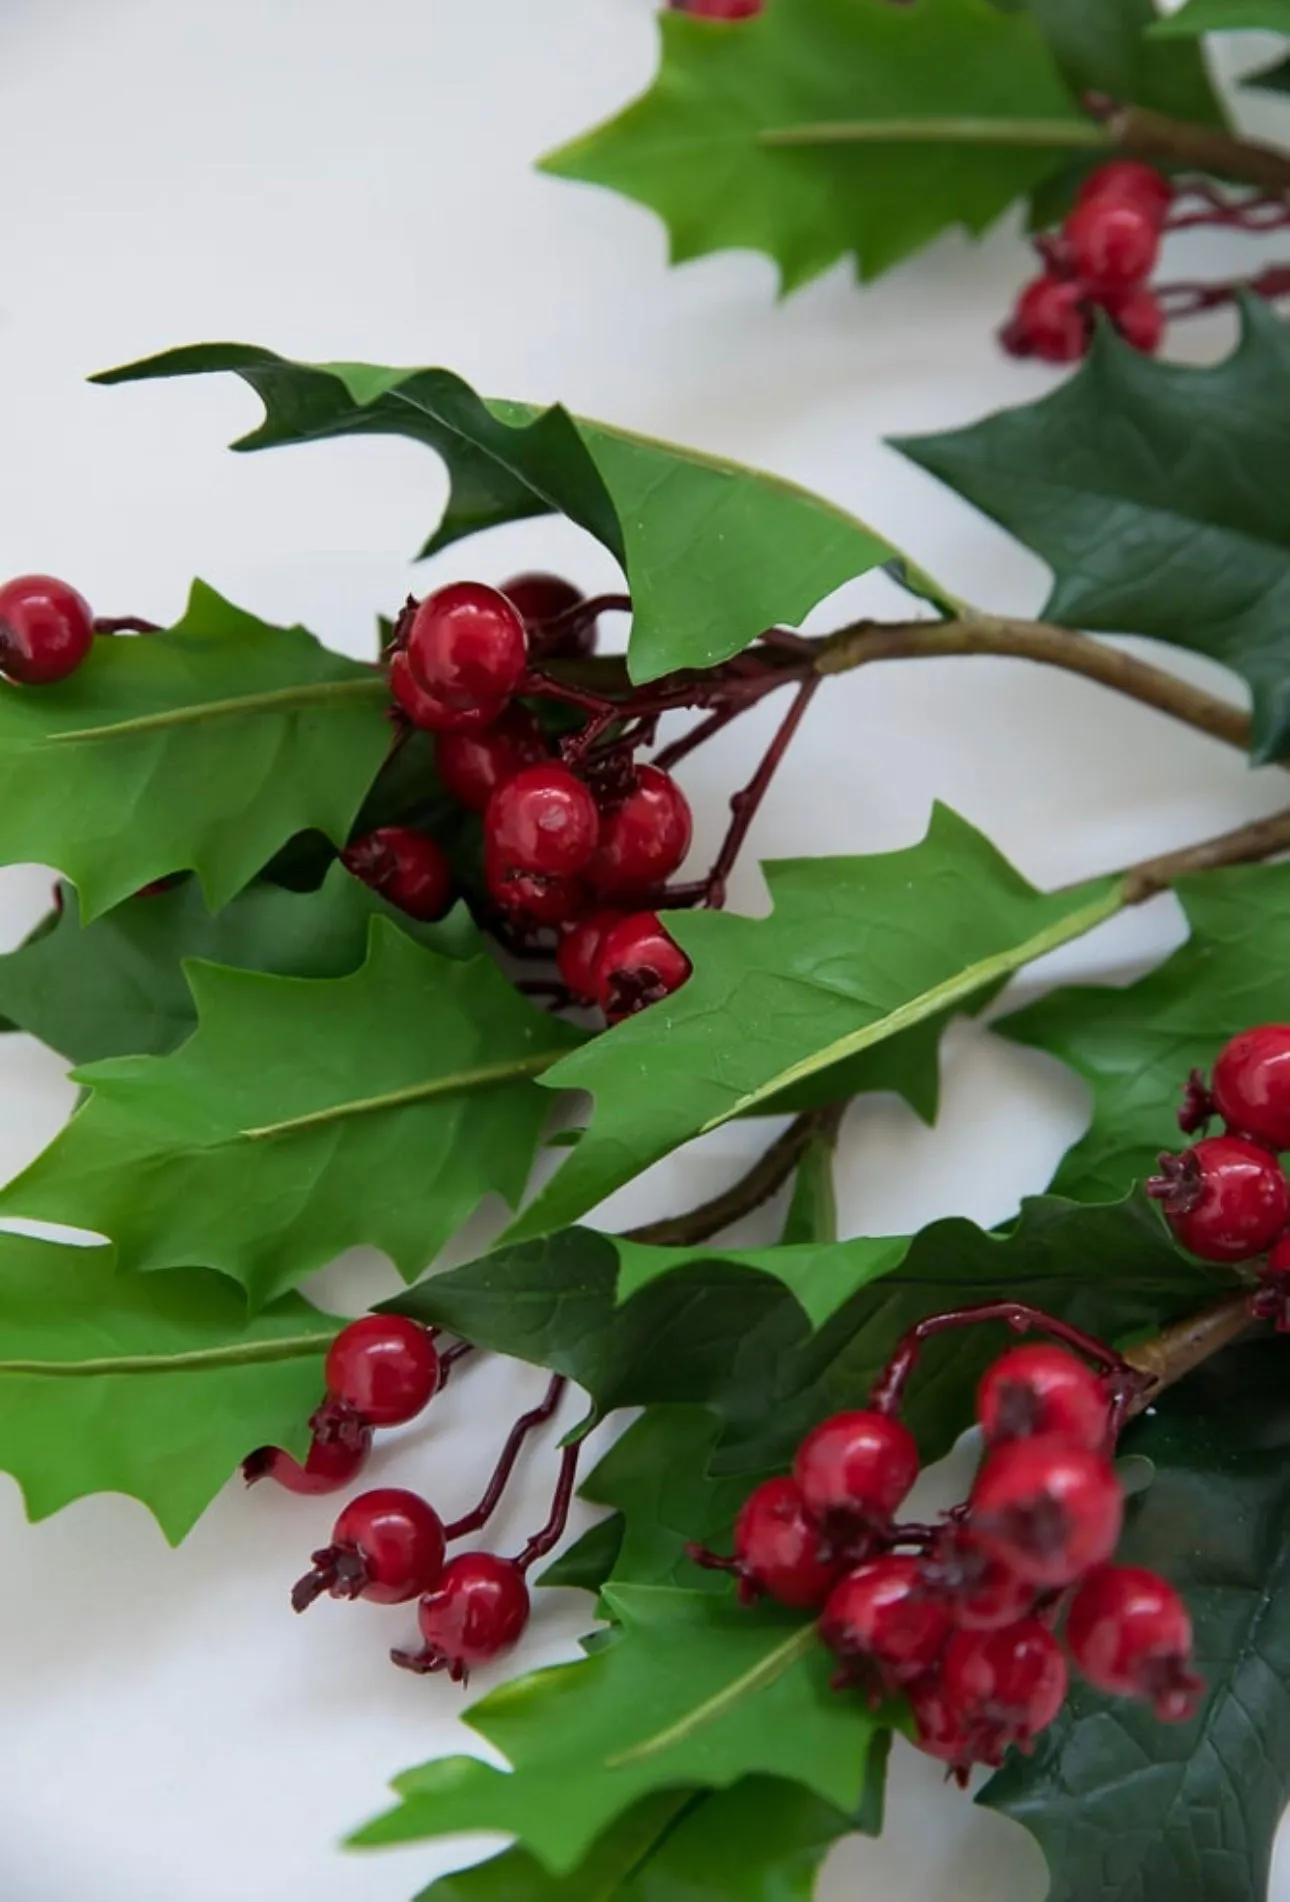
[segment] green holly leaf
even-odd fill
[[[317,893],[298,894],[264,882],[252,885],[212,916],[196,881],[186,880],[165,891],[127,901],[88,925],[82,925],[74,890],[63,887],[63,909],[51,928],[0,960],[0,1012],[78,1065],[127,1054],[164,1054],[182,1043],[197,1026],[196,1007],[182,967],[190,959],[287,976],[318,978],[348,975],[363,963],[372,916],[397,919],[406,934],[447,956],[472,957],[479,951],[479,935],[463,906],[439,924],[421,924],[396,911],[336,863]]]
[[[938,806],[924,841],[910,849],[868,857],[781,861],[764,866],[774,911],[760,920],[714,912],[669,913],[668,924],[696,967],[681,991],[585,1046],[543,1078],[548,1087],[585,1090],[596,1098],[588,1134],[509,1232],[516,1239],[565,1226],[674,1148],[750,1110],[767,1108],[781,1094],[955,1007],[976,999],[1018,966],[1103,921],[1121,902],[1114,880],[1052,895],[1040,895],[967,823]]]
[[[1290,516],[1282,474],[1290,453],[1290,331],[1270,309],[1247,299],[1240,345],[1224,363],[1199,369],[1157,362],[1121,343],[1105,325],[1081,371],[1046,397],[949,434],[901,440],[896,446],[995,519],[1048,562],[1056,579],[1044,615],[1064,625],[1148,635],[1223,661],[1248,680],[1253,694],[1253,754],[1258,762],[1278,758],[1290,748],[1290,674],[1283,633],[1290,606]]]
[[[1148,1456],[1156,1471],[1150,1488],[1130,1503],[1120,1560],[1162,1572],[1182,1592],[1194,1619],[1197,1663],[1209,1693],[1191,1724],[1162,1727],[1147,1706],[1078,1689],[1031,1759],[1017,1757],[986,1787],[981,1800],[1015,1818],[1035,1834],[1049,1862],[1052,1902],[1252,1902],[1266,1895],[1274,1834],[1290,1793],[1290,1429],[1282,1343],[1266,1341],[1233,1350],[1167,1395],[1126,1441],[1124,1449]]]
[[[1241,82],[1244,86],[1280,94],[1290,93],[1290,55],[1257,73],[1248,75]]]
[[[195,1267],[143,1278],[119,1274],[110,1248],[75,1248],[6,1233],[0,1236],[0,1467],[17,1478],[33,1522],[92,1492],[122,1492],[144,1502],[172,1544],[182,1539],[249,1450],[274,1443],[304,1454],[308,1418],[322,1393],[322,1359],[339,1323],[291,1295],[249,1319],[242,1294],[222,1276]]]
[[[373,670],[322,648],[303,628],[272,628],[195,582],[186,614],[172,630],[140,638],[101,639],[75,675],[37,691],[0,683],[0,863],[42,862],[54,865],[76,884],[87,922],[158,877],[189,868],[197,873],[213,910],[227,902],[292,834],[311,828],[342,844],[389,747],[385,685]]]
[[[1176,13],[1155,23],[1151,30],[1157,38],[1191,36],[1211,31],[1262,30],[1290,34],[1290,0],[1190,0]]]
[[[1002,1035],[1051,1053],[1083,1076],[1094,1094],[1091,1128],[1063,1159],[1053,1183],[1055,1192],[1085,1200],[1113,1200],[1153,1171],[1160,1151],[1180,1145],[1177,1117],[1184,1082],[1192,1068],[1206,1069],[1231,1035],[1261,1021],[1281,1021],[1285,1014],[1285,969],[1290,956],[1290,866],[1227,868],[1182,881],[1176,889],[1190,927],[1189,941],[1149,975],[1126,987],[1077,986],[1060,989],[994,1025]]]
[[[859,1805],[878,1718],[860,1697],[842,1697],[828,1688],[834,1665],[813,1627],[777,1609],[750,1610],[733,1599],[668,1587],[612,1586],[604,1595],[611,1615],[622,1629],[616,1641],[583,1660],[512,1681],[466,1712],[466,1721],[509,1760],[509,1772],[463,1756],[431,1762],[396,1779],[400,1805],[358,1833],[358,1846],[382,1846],[478,1829],[510,1832],[553,1875],[573,1870],[608,1825],[634,1803],[659,1790],[728,1788],[750,1775],[790,1779],[846,1815]]]
[[[838,1241],[838,1218],[835,1176],[835,1133],[819,1133],[811,1140],[797,1167],[793,1192],[780,1237],[783,1245],[830,1244]]]
[[[113,1059],[72,1073],[92,1094],[49,1148],[0,1193],[3,1211],[95,1231],[116,1243],[122,1268],[150,1271],[200,1261],[242,1282],[255,1303],[265,1302],[354,1244],[384,1249],[407,1278],[414,1278],[489,1191],[518,1201],[549,1103],[533,1076],[576,1043],[581,1033],[529,1005],[483,953],[468,959],[446,958],[416,944],[384,918],[372,919],[367,960],[353,975],[327,980],[280,977],[204,964],[186,966],[199,1023],[193,1037],[174,1054]]]
[[[102,383],[234,370],[265,402],[266,422],[235,447],[252,449],[346,435],[395,434],[435,449],[447,465],[451,493],[439,528],[422,552],[428,555],[467,535],[510,521],[561,511],[600,541],[623,566],[634,605],[628,665],[634,680],[644,682],[680,667],[708,667],[736,653],[773,622],[797,623],[836,587],[888,560],[895,551],[862,522],[821,498],[770,475],[573,417],[565,409],[486,401],[445,369],[395,370],[368,366],[295,364],[253,346],[212,344],[177,350],[104,375]]]

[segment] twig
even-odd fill
[[[843,1101],[799,1116],[736,1183],[710,1200],[682,1214],[626,1231],[625,1239],[657,1246],[692,1246],[711,1238],[768,1201],[789,1178],[815,1139],[820,1135],[835,1136],[847,1106]]]
[[[1215,868],[1262,861],[1290,849],[1290,808],[1185,848],[1141,861],[1123,872],[1125,905],[1139,904],[1170,888],[1178,879]]]
[[[1084,102],[1104,122],[1117,148],[1124,154],[1147,162],[1212,174],[1278,194],[1290,193],[1290,155],[1273,147],[1227,133],[1220,128],[1178,120],[1139,106],[1118,106],[1105,99],[1091,97]]]
[[[1217,1353],[1244,1336],[1255,1324],[1249,1309],[1249,1289],[1229,1295],[1192,1316],[1165,1329],[1156,1336],[1126,1349],[1123,1358],[1129,1365],[1150,1378],[1152,1384],[1130,1404],[1129,1416],[1145,1410],[1165,1388],[1179,1381]]]

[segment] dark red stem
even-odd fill
[[[926,1341],[945,1332],[991,1322],[1001,1322],[1018,1333],[1041,1331],[1079,1352],[1119,1382],[1126,1382],[1136,1390],[1143,1377],[1106,1344],[1076,1327],[1026,1304],[1004,1300],[925,1317],[905,1334],[872,1388],[869,1404],[878,1413],[893,1414],[898,1410],[904,1391]]]
[[[580,1438],[563,1449],[559,1475],[548,1520],[543,1528],[531,1537],[514,1563],[524,1573],[539,1559],[549,1553],[562,1537],[568,1521],[583,1442]]]
[[[127,617],[96,617],[93,622],[93,629],[96,634],[107,636],[128,632],[146,634],[161,631],[160,625],[142,618],[126,616]]]
[[[1155,293],[1167,317],[1172,320],[1190,317],[1234,302],[1240,293],[1250,293],[1270,301],[1290,296],[1290,265],[1272,265],[1251,279],[1238,279],[1216,283],[1182,282],[1157,287]]]
[[[441,1392],[448,1382],[453,1367],[475,1351],[474,1344],[463,1340],[459,1340],[440,1352],[439,1359],[439,1385],[437,1391]]]
[[[487,1487],[475,1508],[445,1527],[445,1538],[449,1543],[481,1529],[491,1517],[503,1495],[525,1441],[529,1434],[553,1416],[567,1387],[567,1377],[557,1375],[552,1378],[543,1401],[518,1419],[511,1430]]]

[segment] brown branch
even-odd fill
[[[1262,861],[1290,849],[1290,808],[1188,847],[1141,861],[1124,872],[1124,903],[1139,904],[1170,888],[1181,878],[1217,868]]]
[[[1165,1388],[1177,1382],[1221,1350],[1243,1337],[1255,1324],[1249,1310],[1249,1290],[1243,1290],[1227,1296],[1194,1315],[1161,1331],[1158,1335],[1125,1350],[1122,1357],[1132,1367],[1152,1378],[1155,1384],[1134,1399],[1129,1408],[1130,1415],[1144,1411]]]
[[[847,1105],[839,1103],[800,1115],[740,1180],[714,1198],[685,1213],[627,1231],[624,1239],[659,1246],[692,1246],[709,1239],[767,1202],[792,1174],[817,1136],[835,1137]]]
[[[1142,107],[1099,107],[1099,116],[1103,117],[1120,152],[1150,163],[1165,164],[1178,169],[1200,171],[1254,186],[1274,194],[1290,193],[1290,156],[1274,147],[1230,134],[1219,128],[1178,120]]]

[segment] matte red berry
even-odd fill
[[[428,1330],[416,1322],[401,1315],[370,1314],[346,1325],[333,1341],[326,1358],[324,1373],[328,1395],[360,1416],[366,1424],[377,1427],[393,1427],[414,1418],[436,1393],[440,1380],[440,1359]]]
[[[465,707],[509,698],[517,689],[529,663],[523,618],[500,591],[477,582],[451,584],[427,596],[414,612],[402,641],[414,682],[448,707]]]
[[[383,1604],[403,1603],[432,1589],[442,1576],[445,1547],[444,1529],[437,1512],[416,1494],[398,1488],[381,1488],[359,1495],[343,1509],[334,1526],[330,1545],[313,1554],[313,1569],[297,1582],[292,1594],[293,1607],[301,1612],[325,1592],[335,1597],[364,1598]]]
[[[766,0],[671,0],[671,8],[698,17],[721,21],[738,21],[754,17],[763,12]]]
[[[1290,1025],[1268,1024],[1247,1030],[1233,1037],[1224,1047],[1214,1064],[1211,1093],[1214,1108],[1233,1131],[1277,1150],[1290,1150]]]
[[[963,1528],[949,1528],[921,1563],[920,1574],[924,1586],[941,1598],[955,1627],[964,1630],[995,1630],[1014,1623],[1031,1611],[1038,1588],[988,1552],[981,1541]]]
[[[522,928],[563,926],[573,921],[584,907],[586,896],[585,889],[580,880],[524,871],[508,864],[494,852],[486,849],[484,869],[487,888],[494,901]]]
[[[1111,1411],[1103,1382],[1085,1363],[1067,1351],[1043,1342],[1013,1347],[988,1369],[978,1385],[976,1411],[986,1441],[993,1443],[1054,1433],[1096,1450],[1105,1444]]]
[[[406,654],[397,650],[389,661],[389,682],[394,698],[407,719],[418,728],[435,732],[482,732],[499,720],[508,703],[499,699],[450,705],[419,685],[413,674]]]
[[[549,877],[569,878],[584,870],[595,852],[599,830],[599,814],[590,789],[559,762],[549,761],[525,768],[493,793],[484,820],[486,849],[504,866]]]
[[[426,1650],[419,1658],[397,1660],[423,1671],[446,1670],[455,1681],[463,1681],[472,1668],[489,1662],[514,1646],[522,1634],[530,1616],[530,1598],[523,1574],[514,1562],[485,1552],[470,1552],[449,1561],[436,1588],[421,1600],[417,1615]]]
[[[611,894],[650,890],[662,884],[681,864],[689,849],[693,831],[691,810],[685,795],[669,774],[649,764],[637,768],[633,789],[601,815],[598,846],[587,873],[590,883]]]
[[[940,1681],[949,1706],[972,1741],[973,1753],[985,1762],[997,1763],[1010,1743],[1024,1747],[1051,1724],[1063,1705],[1068,1687],[1068,1671],[1061,1647],[1044,1624],[1032,1617],[995,1632],[956,1632],[945,1650]]]
[[[1065,1586],[1111,1555],[1120,1532],[1123,1509],[1122,1494],[1110,1461],[1097,1453],[1051,1434],[1007,1443],[988,1452],[972,1491],[969,1527],[991,1553],[1020,1577],[1039,1586]]]
[[[999,336],[1004,348],[1016,356],[1036,356],[1047,362],[1066,363],[1077,361],[1087,352],[1093,329],[1081,285],[1045,275],[1023,288],[1012,317]]]
[[[1188,1669],[1192,1645],[1192,1625],[1186,1606],[1166,1580],[1145,1569],[1105,1566],[1092,1573],[1081,1585],[1070,1608],[1065,1636],[1072,1656],[1083,1675],[1096,1687],[1111,1694],[1142,1697],[1153,1704],[1157,1717],[1166,1722],[1183,1722],[1191,1717],[1204,1684]]]
[[[1173,187],[1165,176],[1153,168],[1138,161],[1118,160],[1099,167],[1085,179],[1078,193],[1078,203],[1082,205],[1098,200],[1119,199],[1133,204],[1151,216],[1158,226],[1163,226],[1173,200]]]
[[[572,615],[585,598],[580,590],[563,578],[545,573],[525,573],[502,584],[502,591],[516,608],[525,624],[531,660],[538,662],[552,659],[586,657],[594,652],[597,640],[597,621]],[[550,625],[570,617],[562,628]]]
[[[809,1512],[823,1527],[830,1542],[844,1545],[867,1527],[885,1528],[919,1475],[918,1447],[910,1431],[897,1419],[868,1409],[839,1413],[821,1423],[800,1443],[794,1463],[794,1476]]]
[[[525,768],[542,760],[547,754],[546,742],[536,722],[524,706],[512,703],[494,724],[481,733],[438,732],[435,742],[435,764],[443,787],[466,808],[483,812],[494,792]]]
[[[1219,1262],[1240,1262],[1265,1251],[1290,1221],[1290,1188],[1275,1157],[1262,1145],[1234,1135],[1204,1139],[1180,1155],[1161,1155],[1159,1175],[1147,1180],[1147,1193],[1159,1201],[1174,1233],[1183,1246],[1202,1259]]]
[[[950,1620],[942,1601],[923,1587],[917,1559],[900,1555],[880,1557],[857,1567],[835,1586],[820,1616],[820,1635],[842,1661],[872,1660],[891,1683],[910,1682],[923,1675],[936,1662],[951,1632]]]
[[[12,580],[0,588],[0,672],[15,682],[31,686],[46,685],[65,678],[77,669],[91,649],[94,637],[92,612],[83,597],[67,584],[47,575],[27,575]]]
[[[1136,202],[1125,198],[1098,196],[1078,205],[1065,222],[1063,236],[1072,271],[1086,288],[1098,294],[1120,292],[1145,282],[1156,264],[1160,247],[1160,226],[1156,219]]]
[[[244,1460],[242,1470],[246,1484],[251,1485],[269,1478],[292,1493],[308,1495],[326,1494],[341,1489],[353,1481],[366,1463],[372,1440],[371,1428],[361,1427],[347,1437],[314,1434],[303,1465],[282,1448],[271,1446],[258,1449]]]
[[[680,988],[693,972],[690,961],[652,912],[630,913],[606,933],[595,967],[595,998],[613,1023],[665,998]]]
[[[736,1566],[742,1581],[742,1595],[747,1599],[763,1592],[783,1604],[800,1609],[816,1609],[825,1601],[838,1576],[839,1568],[828,1553],[820,1528],[807,1512],[796,1482],[786,1477],[765,1481],[748,1496],[736,1521],[734,1541]]]
[[[1155,354],[1163,340],[1166,323],[1163,307],[1154,292],[1144,285],[1136,287],[1123,294],[1105,299],[1105,307],[1118,334],[1134,348],[1144,354]]]
[[[378,829],[352,842],[340,856],[346,869],[402,911],[419,920],[434,920],[443,916],[452,902],[452,869],[440,845],[426,835],[406,827],[387,827]]]
[[[574,997],[585,1003],[594,1003],[596,994],[596,964],[606,933],[619,923],[625,914],[618,910],[600,909],[573,925],[562,938],[557,951],[556,961],[561,978]]]

